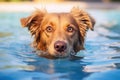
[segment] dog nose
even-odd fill
[[[57,41],[56,43],[55,41],[54,47],[56,51],[61,52],[65,51],[66,47],[67,49],[67,44],[65,42],[61,41]]]

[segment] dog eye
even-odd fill
[[[53,30],[54,29],[50,26],[49,25],[46,29],[47,32],[52,32]]]
[[[75,29],[71,26],[70,25],[67,29],[68,32],[73,32],[74,30]]]

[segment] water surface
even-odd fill
[[[85,56],[83,57],[85,58],[72,61],[68,59],[60,59],[52,60],[44,58],[37,56],[34,50],[30,45],[32,38],[27,30],[27,29],[21,27],[19,20],[22,17],[28,16],[29,14],[30,13],[7,12],[9,13],[1,12],[0,15],[0,80],[119,80],[120,78],[120,27],[120,10],[88,10],[88,11],[91,15],[95,17],[96,21],[95,29],[93,33],[93,31],[89,31],[86,38],[86,42],[85,44],[86,50],[82,51],[77,54],[77,56]]]

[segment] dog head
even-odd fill
[[[93,18],[88,14],[84,11],[78,8],[73,8],[70,13],[49,13],[45,10],[38,10],[34,12],[31,16],[24,18],[21,19],[21,25],[24,27],[28,27],[28,29],[31,33],[32,36],[33,34],[34,40],[33,44],[36,49],[41,50],[48,53],[50,57],[50,55],[56,57],[66,57],[70,55],[70,53],[76,53],[81,50],[84,49],[84,44],[86,33],[87,30],[89,29],[93,30],[95,22]]]

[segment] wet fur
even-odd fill
[[[44,33],[44,29],[41,28],[46,24],[47,24],[47,19],[48,21],[51,17],[52,16],[65,16],[63,17],[67,16],[68,20],[69,20],[75,25],[76,31],[75,35],[72,35],[75,37],[70,36],[73,38],[69,39],[71,37],[67,36],[63,36],[65,34],[60,35],[61,36],[65,37],[66,40],[69,45],[68,47],[71,46],[76,53],[79,51],[84,49],[84,45],[86,33],[87,30],[89,29],[93,30],[94,28],[95,21],[89,14],[82,10],[78,8],[74,7],[74,9],[73,7],[70,13],[49,13],[45,10],[37,10],[34,12],[33,12],[31,16],[24,18],[21,19],[21,25],[24,27],[28,27],[28,29],[31,33],[31,34],[34,38],[33,45],[37,50],[41,50],[45,52],[49,51],[48,50],[48,46],[53,42],[51,41],[55,40],[54,36],[50,37]],[[57,34],[61,34],[58,32],[54,33]],[[46,16],[47,14],[51,14],[47,16]],[[71,40],[71,39],[75,39],[76,40]],[[64,33],[64,31],[61,32]],[[55,35],[58,36],[59,36],[59,35]],[[54,54],[53,52],[52,54]]]

